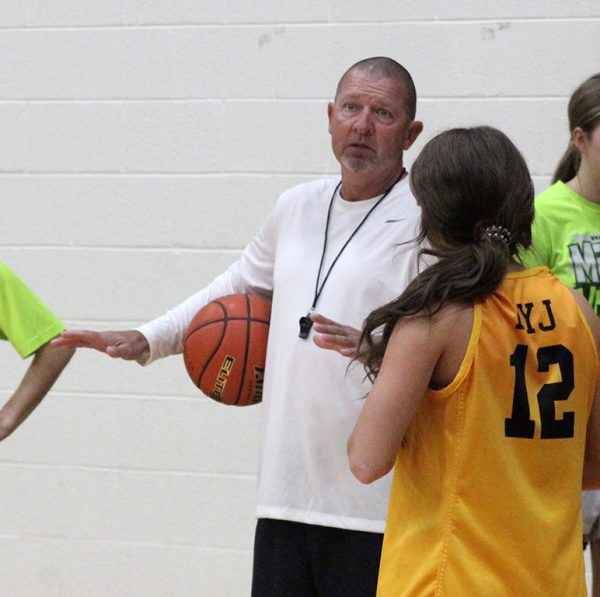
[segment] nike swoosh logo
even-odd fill
[[[386,223],[393,223],[403,221],[407,219],[408,218],[401,218],[397,219],[389,219],[384,222]]]

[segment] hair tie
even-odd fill
[[[502,242],[507,245],[511,243],[512,237],[510,232],[506,227],[496,225],[492,225],[485,228],[484,234],[490,238],[494,240],[498,240]]]

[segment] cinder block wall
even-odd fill
[[[0,148],[1,260],[12,266],[72,328],[126,329],[158,315],[204,285],[233,261],[267,214],[279,192],[301,181],[336,172],[326,128],[326,107],[340,74],[358,58],[388,54],[403,63],[414,74],[425,133],[407,156],[409,165],[428,137],[449,126],[488,123],[504,129],[525,153],[538,190],[542,190],[567,142],[566,101],[578,82],[600,69],[600,4],[596,0],[508,2],[306,0],[253,2],[112,0],[107,2],[30,0],[0,4]],[[17,433],[0,445],[0,559],[5,572],[2,593],[11,596],[172,596],[241,597],[249,595],[259,408],[229,409],[200,396],[187,378],[179,356],[144,368],[81,350],[44,403]],[[0,343],[0,400],[6,401],[26,367],[7,343]]]

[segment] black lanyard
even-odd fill
[[[323,248],[316,280],[314,297],[312,305],[306,316],[302,316],[299,320],[300,329],[299,338],[307,339],[313,324],[310,314],[315,310],[318,300],[329,277],[336,263],[348,245],[372,213],[389,194],[392,190],[397,182],[403,177],[405,170],[404,168],[400,175],[392,185],[376,202],[367,213],[345,242],[330,265],[321,284],[319,285],[325,255],[327,246],[329,227],[333,203],[336,195],[342,183],[341,180],[337,185],[333,191],[329,205],[326,223]]]

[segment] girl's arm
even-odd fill
[[[442,315],[438,314],[434,320],[423,317],[415,317],[399,322],[391,335],[379,373],[348,442],[348,456],[352,473],[363,483],[371,483],[388,473],[393,467],[396,455],[400,448],[407,428],[429,384],[443,349],[443,342],[437,321]]]
[[[4,439],[12,433],[31,413],[46,395],[74,353],[74,349],[54,347],[48,342],[36,351],[35,355],[20,384],[9,400],[0,410],[0,440]]]

